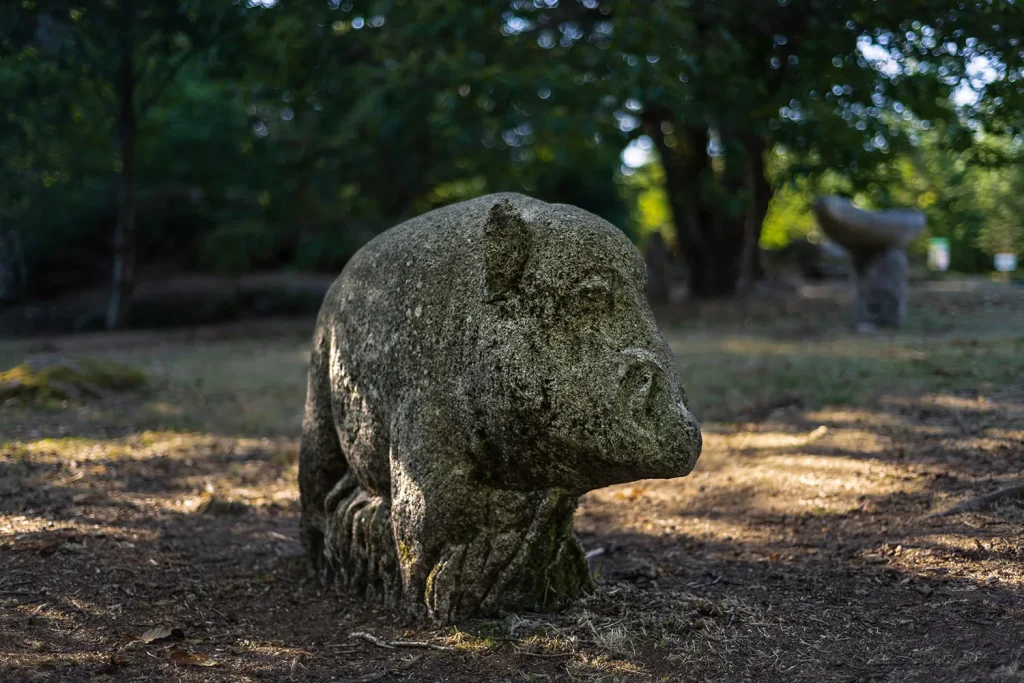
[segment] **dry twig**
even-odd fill
[[[413,641],[395,640],[387,641],[367,632],[358,631],[349,634],[349,638],[355,638],[364,640],[379,647],[387,649],[394,649],[402,647],[411,648],[419,648],[432,649],[442,651],[453,651],[454,648],[424,641]]]
[[[1024,483],[1020,483],[999,490],[993,493],[973,498],[944,511],[928,515],[933,518],[953,516],[961,513],[974,511],[989,507],[1000,502],[1024,498]]]

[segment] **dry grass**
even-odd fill
[[[1024,478],[1024,295],[1010,288],[944,283],[915,295],[917,307],[907,332],[858,338],[845,332],[842,298],[820,290],[801,300],[735,303],[676,317],[669,332],[689,394],[704,421],[705,450],[691,477],[641,482],[593,492],[583,499],[576,527],[601,579],[599,591],[558,615],[521,614],[439,630],[401,623],[356,602],[324,593],[309,580],[297,541],[296,455],[310,323],[0,343],[0,369],[42,352],[122,362],[145,373],[149,390],[68,401],[8,401],[0,414],[0,681],[146,680],[710,681],[1024,681],[1024,508],[1018,500],[944,519],[927,516]],[[347,636],[355,630],[441,648],[391,649]],[[177,629],[165,638],[145,642],[154,628]]]

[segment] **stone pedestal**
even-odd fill
[[[901,328],[905,316],[908,264],[905,249],[892,248],[883,250],[858,250],[852,252],[856,285],[856,296],[853,304],[852,323],[856,331],[868,331],[879,328]]]

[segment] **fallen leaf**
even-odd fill
[[[887,563],[888,559],[884,556],[878,553],[864,553],[861,557],[862,561],[869,564],[878,564]]]
[[[162,626],[158,626],[148,630],[140,636],[140,640],[146,643],[149,643],[169,637],[172,631],[171,627]]]
[[[183,650],[173,649],[170,654],[171,658],[177,665],[181,666],[190,665],[188,666],[211,667],[218,666],[218,663],[212,659],[203,655],[190,653]]]
[[[829,431],[828,427],[824,425],[821,425],[807,434],[805,438],[807,442],[811,442],[819,439],[827,435]]]
[[[162,640],[171,638],[179,640],[184,639],[184,632],[179,628],[175,628],[164,626],[158,626],[148,630],[140,636],[140,640],[147,644]]]
[[[42,546],[39,548],[38,553],[40,557],[49,557],[55,554],[64,543],[64,539],[52,539],[44,542]]]
[[[241,516],[249,513],[249,506],[245,503],[241,501],[237,501],[223,500],[214,496],[206,498],[196,509],[196,513],[200,514],[216,516]]]

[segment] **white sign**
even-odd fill
[[[943,238],[934,238],[929,240],[928,257],[929,269],[936,271],[943,272],[948,270],[950,262],[950,252],[948,239]]]
[[[999,272],[1011,272],[1016,270],[1017,266],[1017,258],[1015,253],[999,253],[994,256],[994,262],[995,270]]]

